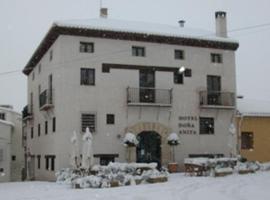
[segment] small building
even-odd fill
[[[22,144],[22,121],[21,114],[13,110],[12,106],[6,105],[0,105],[0,182],[15,181],[20,181],[21,179],[22,170],[24,163],[23,151]]]
[[[268,101],[251,100],[245,99],[239,99],[237,104],[238,110],[237,121],[239,137],[238,142],[238,146],[240,154],[245,158],[252,161],[269,162],[270,160],[270,102]]]
[[[106,164],[111,161],[126,162],[126,149],[123,145],[123,138],[126,132],[134,133],[139,141],[137,148],[132,148],[131,157],[132,162],[157,162],[165,166],[171,161],[170,152],[170,147],[167,142],[168,135],[173,131],[180,135],[181,144],[176,149],[176,161],[182,166],[184,158],[198,156],[229,156],[233,150],[228,144],[229,136],[229,128],[232,123],[235,112],[235,92],[236,88],[235,63],[235,52],[239,46],[238,42],[227,37],[226,24],[226,12],[215,12],[216,28],[217,33],[187,28],[181,20],[176,26],[159,24],[109,19],[104,11],[101,18],[95,19],[58,21],[54,23],[23,70],[28,82],[28,104],[25,108],[23,118],[25,122],[24,132],[27,139],[28,172],[31,179],[46,180],[55,180],[55,171],[65,167],[69,167],[70,155],[70,138],[74,130],[81,135],[88,126],[93,134],[93,149],[96,164]]]

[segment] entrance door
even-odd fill
[[[137,147],[137,162],[142,162],[146,163],[155,162],[160,166],[161,158],[161,138],[159,134],[153,131],[144,131],[139,134],[138,134],[137,138],[139,142],[138,146]]]

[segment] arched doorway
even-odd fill
[[[136,149],[136,158],[137,162],[142,162],[147,163],[154,162],[158,163],[159,166],[161,162],[161,137],[157,132],[153,131],[143,131],[137,135],[137,138],[139,142]]]

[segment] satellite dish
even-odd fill
[[[186,69],[184,66],[181,66],[178,71],[181,75]]]

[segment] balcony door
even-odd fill
[[[140,93],[140,102],[150,103],[154,103],[155,101],[155,71],[150,69],[144,69],[139,71],[139,75],[140,81],[139,79]]]
[[[221,105],[221,78],[220,76],[216,76],[208,75],[207,78],[207,95],[208,105]]]

